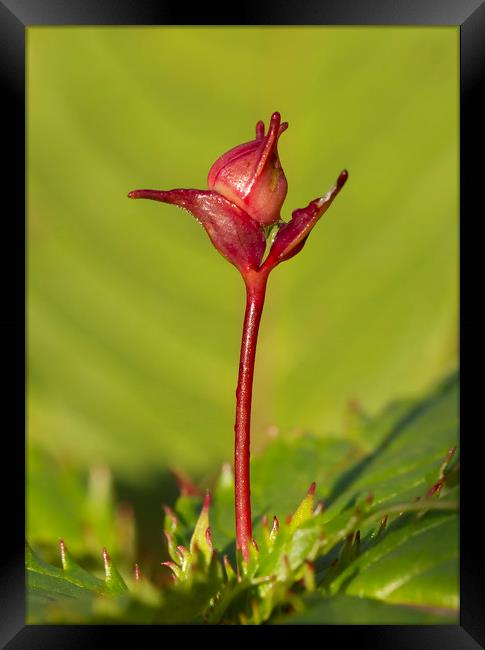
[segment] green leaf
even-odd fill
[[[459,565],[458,550],[458,521],[455,513],[440,513],[436,512],[417,519],[415,515],[409,516],[403,521],[396,520],[379,542],[375,543],[372,539],[361,545],[360,554],[332,583],[332,592],[338,592],[341,588],[349,595],[379,599],[389,603],[406,604],[454,611],[458,610],[459,602],[457,586]]]
[[[273,441],[261,456],[253,461],[252,470],[253,513],[286,513],[298,502],[297,494],[306,480],[317,478],[316,496],[323,496],[327,504],[322,514],[310,519],[291,535],[291,526],[283,529],[273,553],[260,558],[260,567],[254,576],[276,572],[281,578],[284,573],[283,556],[290,558],[290,567],[303,566],[303,561],[311,557],[313,547],[323,532],[324,539],[318,552],[316,581],[320,588],[315,598],[329,599],[329,595],[344,594],[413,608],[412,620],[418,620],[421,612],[424,621],[431,610],[435,619],[456,618],[458,609],[458,562],[457,515],[459,466],[453,453],[458,440],[458,375],[453,375],[444,381],[426,398],[394,404],[374,419],[366,418],[352,433],[352,439],[319,440],[309,435],[283,435]],[[215,493],[214,539],[229,544],[232,504],[228,495],[233,486],[227,479],[218,483]],[[268,537],[267,529],[257,520],[253,531],[262,550]],[[444,476],[442,491],[431,494]],[[387,526],[378,533],[382,521]],[[337,569],[330,567],[337,559]]]
[[[356,623],[369,622],[454,623],[458,615],[458,531],[459,463],[457,451],[457,405],[458,375],[452,375],[421,401],[408,402],[385,410],[381,417],[363,419],[361,427],[352,427],[351,440],[320,441],[309,435],[280,435],[253,464],[254,502],[262,517],[254,527],[255,544],[247,561],[237,556],[238,572],[234,572],[234,542],[231,526],[233,514],[233,477],[229,466],[224,466],[214,491],[213,508],[209,509],[210,497],[180,496],[173,509],[165,507],[164,530],[171,562],[164,562],[175,576],[173,585],[160,591],[145,581],[131,583],[130,592],[104,550],[105,580],[96,579],[78,565],[61,542],[62,570],[47,564],[29,551],[27,561],[32,610],[41,618],[39,596],[60,602],[55,614],[47,607],[47,616],[69,619],[69,604],[86,593],[92,596],[75,614],[93,622],[224,623],[250,623],[279,622],[289,615],[288,622],[342,622]],[[322,486],[313,484],[297,496],[299,486],[312,470],[322,479]],[[334,465],[342,449],[349,451],[340,458],[337,472]],[[289,480],[292,465],[295,482]],[[318,498],[325,494],[327,506]]]
[[[78,595],[83,590],[99,593],[108,593],[108,589],[103,581],[93,576],[80,567],[72,558],[65,547],[63,551],[63,568],[58,568],[45,562],[27,545],[26,548],[26,567],[29,586],[38,591],[45,591],[47,597],[52,596],[56,593],[74,596]],[[50,589],[55,586],[55,591]]]
[[[39,622],[49,609],[61,608],[70,601],[75,600],[80,611],[87,611],[86,608],[91,605],[95,596],[115,597],[124,594],[127,589],[126,584],[114,566],[108,554],[104,550],[105,579],[101,580],[83,569],[72,557],[63,541],[60,542],[62,569],[47,563],[34,552],[28,543],[26,547],[26,555],[25,559],[27,582],[27,589],[29,597],[28,606],[29,616],[32,622]]]

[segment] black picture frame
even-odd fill
[[[30,648],[79,648],[104,647],[118,635],[120,648],[141,645],[146,634],[180,637],[191,631],[154,626],[25,626],[24,523],[25,483],[25,376],[26,372],[25,281],[26,274],[25,223],[25,34],[27,27],[39,25],[160,25],[178,24],[227,25],[454,25],[460,28],[460,221],[469,227],[460,229],[460,291],[479,281],[480,239],[466,236],[483,215],[480,175],[483,165],[480,161],[483,139],[480,119],[484,111],[478,96],[485,79],[485,4],[480,0],[366,0],[285,2],[239,3],[232,8],[206,4],[188,8],[181,3],[121,0],[0,0],[0,70],[2,106],[4,110],[2,137],[5,166],[2,182],[3,246],[4,271],[2,337],[7,382],[3,394],[11,421],[4,425],[2,516],[3,543],[0,597],[0,644],[10,650]],[[406,626],[326,626],[326,630],[313,629],[322,644],[354,644],[358,647],[405,649],[467,649],[485,647],[485,578],[483,545],[480,529],[482,460],[475,447],[480,431],[480,384],[471,378],[467,352],[472,346],[473,319],[461,300],[460,338],[461,393],[460,410],[462,423],[461,450],[463,466],[461,510],[461,604],[460,625]],[[279,628],[256,628],[272,644]],[[201,643],[210,628],[196,631]],[[472,304],[479,302],[481,294],[472,290],[475,299]],[[464,254],[465,244],[478,249]],[[245,631],[237,635],[242,642],[250,632]],[[227,627],[221,638],[232,632]]]

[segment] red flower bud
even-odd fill
[[[278,138],[289,124],[280,122],[280,114],[276,111],[272,116],[268,132],[265,136],[263,122],[259,121],[256,126],[256,139],[230,150],[215,162],[208,175],[209,190],[175,189],[167,191],[151,190],[136,190],[129,193],[130,198],[144,198],[176,205],[190,212],[205,229],[216,249],[238,269],[246,279],[255,271],[263,270],[268,272],[281,262],[290,259],[302,249],[311,230],[330,205],[346,181],[348,175],[346,170],[341,172],[334,187],[324,196],[313,201],[305,208],[295,210],[290,221],[286,223],[280,219],[280,210],[287,191],[287,182],[279,161],[277,149]],[[266,260],[262,263],[266,245],[265,226],[279,221],[278,228]]]
[[[264,123],[260,120],[256,126],[256,140],[237,146],[221,156],[213,165],[208,176],[208,188],[216,191],[245,211],[255,221],[264,225],[272,224],[280,220],[280,210],[285,199],[287,191],[287,181],[279,160],[277,145],[279,137],[289,125],[285,122],[280,124],[281,116],[277,111],[272,116],[267,135],[264,131]]]

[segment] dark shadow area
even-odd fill
[[[169,472],[164,472],[149,480],[145,484],[135,485],[125,482],[114,477],[114,488],[117,501],[127,503],[133,507],[136,525],[137,537],[136,543],[137,553],[137,560],[142,570],[155,569],[156,574],[152,576],[156,582],[160,577],[160,562],[166,560],[166,544],[163,535],[163,523],[164,515],[162,504],[173,505],[179,495],[179,489],[175,479]]]

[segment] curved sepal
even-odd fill
[[[322,197],[314,200],[309,203],[307,207],[293,211],[291,220],[287,223],[282,223],[279,228],[274,238],[273,243],[267,258],[264,263],[264,267],[273,268],[281,262],[289,259],[301,251],[310,232],[329,207],[345,183],[348,177],[348,172],[344,169],[340,174],[334,187]]]
[[[191,213],[203,226],[217,250],[243,274],[249,270],[256,270],[260,265],[265,249],[266,243],[263,228],[254,221],[240,208],[217,192],[191,189],[175,189],[169,191],[147,190],[137,190],[130,192],[128,196],[134,199],[143,198],[176,205]]]

